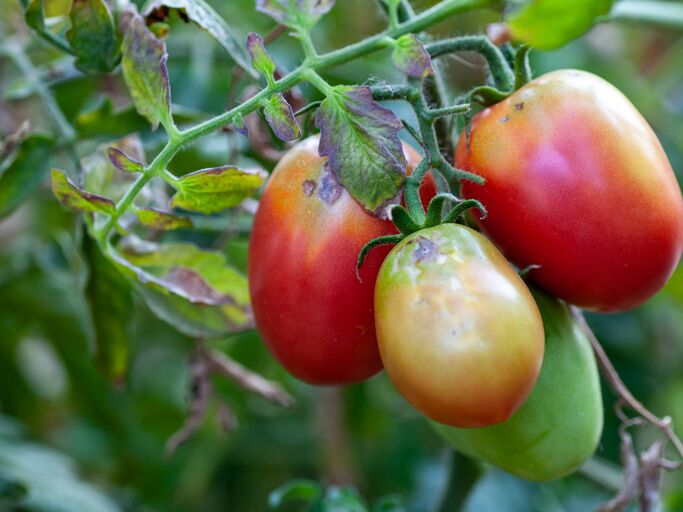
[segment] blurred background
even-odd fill
[[[120,320],[131,335],[128,369],[124,379],[109,380],[93,360],[92,327],[84,292],[85,280],[74,216],[56,203],[46,179],[13,214],[0,220],[0,510],[14,510],[11,498],[26,491],[18,482],[31,482],[43,500],[34,510],[95,511],[265,511],[269,492],[296,478],[353,486],[369,504],[386,495],[398,495],[408,511],[436,511],[452,472],[467,471],[471,465],[456,458],[422,418],[401,399],[383,373],[363,384],[342,388],[314,388],[290,378],[267,352],[254,330],[210,343],[244,365],[282,384],[297,399],[297,406],[283,410],[241,390],[225,379],[214,379],[216,394],[200,430],[171,456],[163,446],[186,418],[188,390],[187,362],[193,342],[154,316],[137,296],[130,317]],[[559,51],[531,53],[534,76],[558,68],[580,68],[604,77],[623,91],[656,130],[681,183],[683,167],[683,34],[672,29],[606,22]],[[628,314],[589,317],[589,321],[631,391],[658,415],[672,415],[683,436],[683,271],[680,267],[666,288],[647,304]],[[78,133],[80,155],[88,155],[101,144],[137,130],[150,157],[162,147],[163,134],[150,131],[146,121],[133,112],[121,76],[87,76],[74,71],[70,60],[30,35],[17,0],[0,0],[0,39],[21,41],[42,80],[49,84],[62,111]],[[477,482],[463,506],[468,511],[585,511],[610,498],[618,481],[619,440],[611,390],[604,389],[606,423],[596,462],[571,477],[543,485],[524,482],[497,470],[488,470]],[[199,119],[224,111],[230,88],[232,64],[221,47],[203,31],[172,16],[167,40],[173,99],[178,115]],[[9,60],[0,58],[0,138],[14,132],[22,121],[29,118],[34,131],[54,132],[53,125],[31,79]],[[331,50],[383,29],[386,23],[375,1],[340,0],[313,33],[320,51]],[[231,133],[208,136],[181,153],[172,163],[172,170],[185,171],[236,161],[270,170],[275,165]],[[201,231],[174,235],[224,252],[233,265],[246,271],[247,232],[237,221],[226,234],[226,218],[208,219]],[[255,11],[253,0],[210,1],[243,39],[250,30],[265,34],[274,26],[269,18]],[[365,82],[369,77],[401,80],[384,52],[327,72],[331,83]],[[465,54],[447,61],[448,83],[455,95],[484,80],[483,63],[474,55]],[[499,20],[494,12],[463,15],[430,30],[437,37],[483,32],[488,24]],[[683,511],[683,472],[666,476],[663,493],[666,510]],[[276,60],[291,70],[301,57],[296,42],[284,35],[269,47]],[[240,426],[226,433],[218,421],[221,400],[229,405]],[[68,169],[75,164],[60,152],[48,155],[50,165]],[[644,429],[635,441],[643,447],[651,433]],[[415,0],[413,5],[420,10],[436,2]]]

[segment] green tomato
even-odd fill
[[[588,340],[570,314],[567,306],[544,294],[534,290],[534,295],[542,315],[546,339],[545,353],[540,375],[528,400],[509,420],[494,426],[474,429],[460,429],[433,423],[433,427],[458,451],[497,466],[519,477],[529,480],[540,481],[556,479],[571,473],[593,454],[599,441],[603,424],[603,412],[598,371],[595,358]]]

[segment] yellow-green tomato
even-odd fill
[[[546,339],[545,355],[539,378],[528,400],[509,420],[501,424],[479,429],[457,429],[433,423],[436,430],[442,434],[454,448],[467,455],[479,458],[524,479],[538,481],[560,478],[573,471],[592,455],[598,444],[603,424],[603,412],[598,372],[594,355],[587,339],[571,316],[566,306],[544,294],[534,292],[544,323]]]
[[[407,237],[390,252],[380,270],[375,290],[375,318],[380,354],[387,373],[398,390],[416,409],[435,421],[461,427],[480,427],[503,422],[525,401],[538,376],[543,358],[544,340],[542,320],[531,293],[512,267],[490,241],[472,229],[456,224],[445,224],[417,232]]]

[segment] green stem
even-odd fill
[[[407,178],[405,183],[404,194],[406,206],[411,216],[417,223],[422,224],[425,218],[425,212],[419,194],[420,185],[430,166],[429,158],[424,158],[413,171],[411,175]]]
[[[285,92],[304,80],[311,80],[313,84],[328,91],[331,86],[317,74],[318,70],[338,65],[379,50],[386,47],[387,37],[395,38],[408,33],[418,32],[459,12],[498,5],[498,0],[444,0],[394,28],[383,32],[359,42],[325,54],[307,56],[303,64],[287,75],[266,87],[245,102],[226,112],[185,130],[179,131],[171,137],[162,151],[145,170],[144,175],[135,182],[118,203],[114,212],[105,226],[97,235],[103,242],[120,217],[133,202],[138,193],[152,177],[160,175],[174,156],[181,148],[203,136],[231,123],[239,115],[243,116],[257,110],[263,100],[276,93]]]
[[[515,77],[514,90],[517,90],[523,86],[531,80],[532,75],[528,57],[530,49],[529,46],[524,45],[518,49],[514,59]]]
[[[512,90],[515,78],[513,72],[501,50],[496,47],[486,36],[465,36],[449,39],[447,39],[427,44],[426,48],[430,55],[434,58],[447,54],[467,51],[476,52],[480,54],[486,59],[496,87],[506,91]]]
[[[437,508],[437,512],[453,512],[461,510],[470,492],[483,472],[479,464],[472,460],[457,452],[453,452],[451,460],[451,465],[448,477],[448,481],[440,502]]]
[[[30,80],[36,93],[38,94],[53,120],[63,142],[71,144],[75,141],[76,137],[75,131],[64,115],[62,111],[48,87],[40,78],[39,73],[22,47],[19,43],[13,41],[9,41],[0,48],[0,52],[6,56],[12,61],[19,71]]]

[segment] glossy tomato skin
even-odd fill
[[[375,316],[379,348],[386,372],[400,393],[419,411],[434,421],[458,427],[480,427],[505,421],[527,398],[539,374],[544,352],[544,331],[539,311],[527,287],[512,267],[490,241],[472,229],[456,224],[445,224],[417,232],[407,237],[394,248],[382,264],[375,291]]]
[[[250,240],[248,270],[250,291],[256,324],[268,348],[290,373],[308,383],[327,385],[359,382],[372,376],[382,368],[374,328],[373,298],[376,275],[389,248],[382,247],[371,252],[360,271],[361,282],[356,278],[355,269],[359,251],[372,238],[393,233],[395,229],[391,222],[369,215],[324,169],[325,160],[317,155],[318,137],[311,137],[293,147],[278,164],[268,182],[255,217]],[[419,161],[419,155],[413,150],[404,146],[410,169]]]
[[[544,358],[540,374],[528,399],[507,421],[489,427],[470,429],[460,429],[433,423],[434,428],[459,452],[485,461],[526,480],[542,481],[560,478],[574,471],[593,455],[600,439],[603,425],[603,408],[597,363],[589,341],[571,314],[567,305],[539,291],[534,291],[534,296],[542,316],[546,338]]]
[[[468,145],[464,132],[459,141],[456,153],[456,165],[486,178],[484,186],[466,182],[462,195],[482,201],[488,210],[488,216],[481,226],[510,259],[521,267],[537,263],[541,268],[530,272],[529,277],[554,295],[586,309],[602,312],[622,311],[638,306],[661,288],[674,270],[683,249],[683,199],[669,162],[654,132],[626,97],[602,78],[582,71],[564,70],[544,75],[524,86],[504,101],[485,110],[473,119]]]

